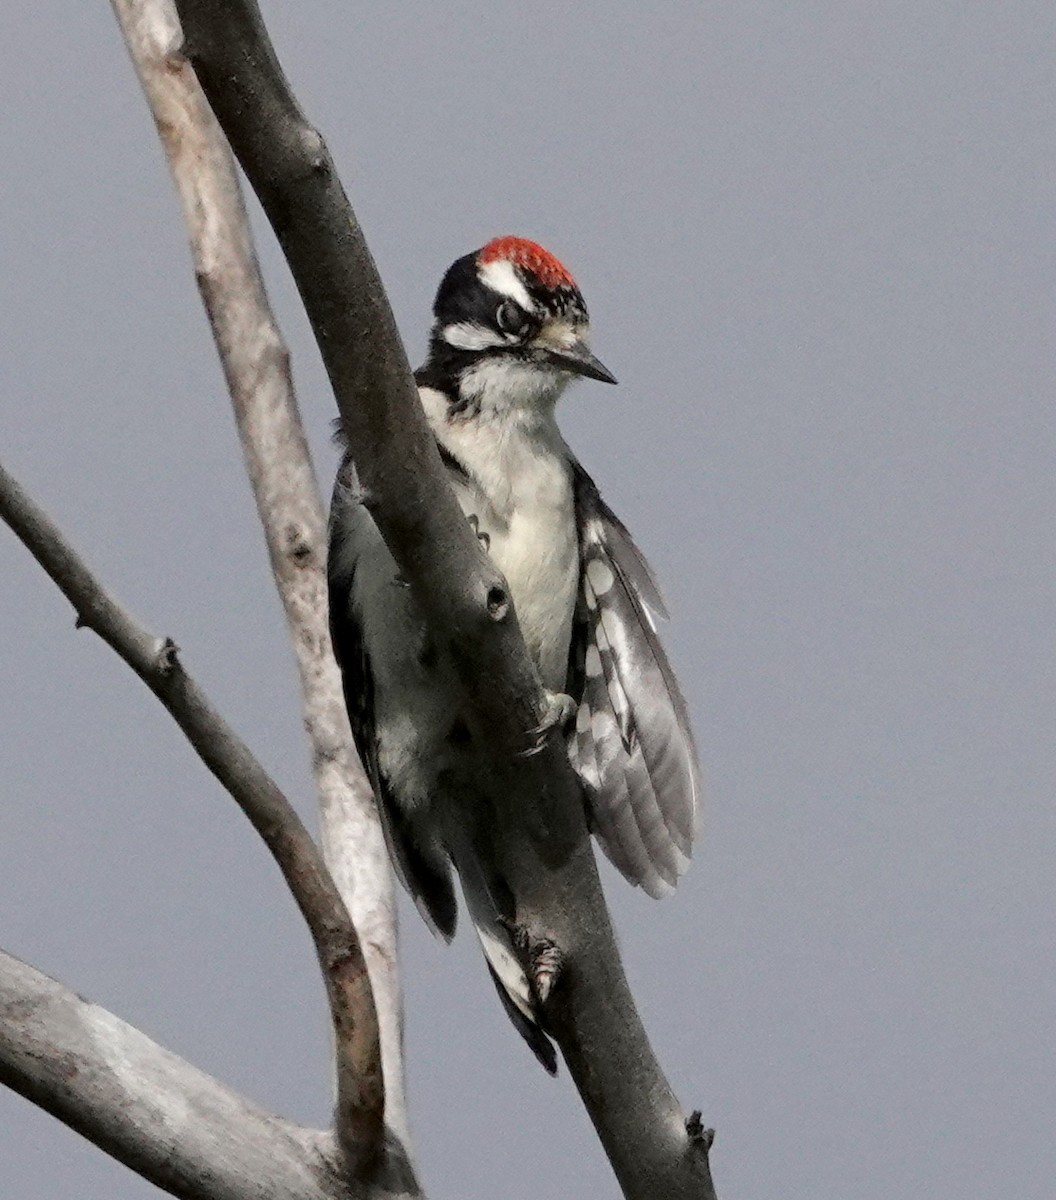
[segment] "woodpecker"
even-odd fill
[[[520,237],[499,237],[453,263],[436,292],[427,361],[415,374],[421,402],[454,491],[472,528],[507,580],[521,630],[548,697],[550,720],[560,722],[570,759],[582,782],[590,826],[603,851],[628,880],[656,898],[671,891],[688,863],[696,824],[699,771],[684,700],[656,634],[654,619],[668,615],[647,561],[562,438],[554,409],[567,384],[578,377],[614,384],[617,380],[589,349],[588,309],[570,272],[540,245]],[[453,865],[496,986],[509,1015],[547,1070],[557,1069],[541,1008],[559,953],[546,943],[529,946],[471,838],[462,837],[442,810],[440,779],[469,737],[452,664],[433,645],[420,610],[362,501],[347,451],[335,487],[330,520],[329,587],[331,632],[356,745],[371,778],[395,871],[433,931],[450,940],[457,925]]]

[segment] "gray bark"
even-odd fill
[[[31,1100],[158,1187],[186,1200],[404,1200],[419,1196],[408,1170],[401,1179],[393,1159],[387,1183],[359,1189],[348,1187],[333,1134],[297,1126],[258,1109],[245,1098],[163,1048],[109,1012],[86,1001],[19,960],[0,952],[0,1081]]]
[[[92,629],[132,668],[172,715],[203,762],[238,803],[273,855],[312,935],[327,992],[335,1033],[338,1091],[335,1127],[345,1158],[345,1177],[362,1186],[387,1176],[392,1143],[384,1134],[384,1091],[375,1007],[357,933],[317,848],[285,796],[183,668],[174,641],[151,635],[102,587],[50,519],[0,465],[0,514],[76,609],[78,626]],[[52,1055],[60,1062],[65,1049],[60,1028],[48,1044]],[[16,1018],[20,1010],[16,1004],[0,1017]],[[401,1172],[406,1161],[402,1148],[396,1147]],[[6,1047],[14,1046],[9,1029],[4,1032]]]

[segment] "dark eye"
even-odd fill
[[[529,325],[529,317],[520,306],[511,300],[505,300],[499,307],[496,313],[496,324],[500,331],[513,335],[521,335],[526,331]]]

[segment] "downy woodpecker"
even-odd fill
[[[504,236],[457,260],[445,274],[436,296],[427,362],[415,374],[421,401],[461,508],[508,583],[525,642],[555,709],[568,715],[567,752],[583,784],[591,829],[607,856],[631,883],[658,897],[671,890],[688,863],[696,822],[698,779],[695,751],[682,696],[656,635],[653,617],[667,615],[649,566],[566,444],[555,421],[555,404],[572,378],[616,381],[588,348],[588,314],[581,293],[566,268],[542,247],[526,239]],[[512,1019],[548,1070],[555,1067],[554,1049],[540,1027],[541,978],[528,978],[516,928],[488,880],[487,866],[446,826],[437,781],[468,739],[453,668],[433,646],[418,607],[358,494],[354,470],[347,454],[338,475],[331,512],[329,568],[330,622],[355,740],[373,785],[395,870],[430,926],[446,939],[454,934],[457,912],[451,869],[453,863],[500,996]]]

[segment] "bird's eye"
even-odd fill
[[[499,307],[496,313],[496,324],[500,331],[513,335],[522,335],[529,325],[529,317],[520,306],[511,300],[505,300]]]

